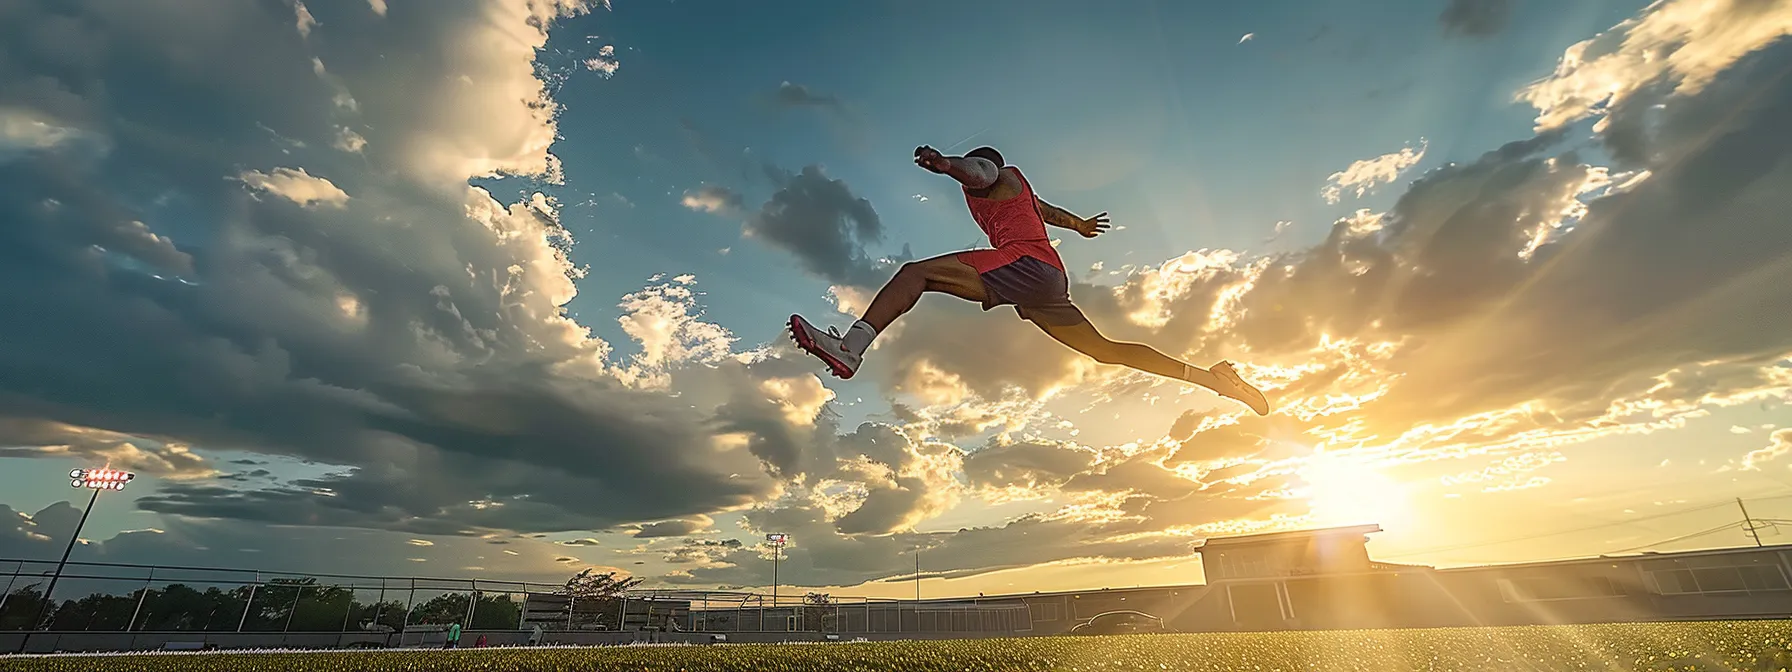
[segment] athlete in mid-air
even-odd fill
[[[1020,317],[1034,323],[1052,338],[1104,364],[1121,365],[1205,387],[1225,397],[1240,401],[1262,416],[1270,411],[1264,394],[1241,379],[1231,363],[1222,361],[1207,370],[1186,364],[1145,345],[1113,341],[1102,335],[1070,300],[1065,266],[1047,236],[1046,224],[1072,230],[1089,239],[1109,230],[1107,212],[1086,219],[1039,199],[1022,173],[991,147],[980,147],[960,157],[946,156],[928,146],[916,148],[914,162],[925,169],[960,181],[971,216],[987,235],[993,249],[970,250],[905,264],[876,296],[861,318],[842,335],[832,327],[822,332],[798,314],[790,317],[791,336],[801,348],[823,361],[838,378],[852,378],[873,340],[899,317],[913,308],[924,291],[941,292],[981,304],[984,310],[1012,303]]]

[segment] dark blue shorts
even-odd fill
[[[1064,272],[1046,262],[1030,256],[1024,256],[1014,262],[981,273],[986,295],[983,305],[984,311],[1002,305],[1014,305],[1020,317],[1043,325],[1066,326],[1087,322],[1086,317],[1072,302],[1068,293],[1068,280]]]

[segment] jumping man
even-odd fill
[[[1146,345],[1112,341],[1102,335],[1070,300],[1065,266],[1047,237],[1046,224],[1072,230],[1089,239],[1109,230],[1107,212],[1085,219],[1039,199],[1022,173],[991,147],[980,147],[961,157],[949,157],[925,145],[915,150],[914,163],[925,169],[960,181],[971,216],[987,235],[993,248],[959,252],[905,264],[879,292],[861,318],[842,335],[832,327],[822,332],[799,315],[792,315],[789,324],[794,339],[801,348],[825,362],[836,377],[852,378],[873,340],[900,316],[912,309],[925,291],[941,292],[981,304],[985,311],[1000,305],[1014,305],[1019,316],[1034,323],[1052,338],[1104,364],[1114,364],[1192,383],[1243,403],[1262,416],[1269,412],[1269,402],[1259,390],[1242,380],[1230,362],[1223,361],[1206,370],[1178,361]]]

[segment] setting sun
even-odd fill
[[[1297,496],[1308,501],[1313,524],[1324,525],[1366,524],[1372,523],[1397,525],[1409,516],[1409,495],[1407,487],[1360,459],[1319,451],[1296,471],[1307,487],[1295,491]]]

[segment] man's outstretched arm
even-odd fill
[[[1108,212],[1102,212],[1093,217],[1085,219],[1067,210],[1049,203],[1035,196],[1035,202],[1042,218],[1047,224],[1075,231],[1087,238],[1092,238],[1107,231],[1109,227]]]
[[[999,167],[992,161],[979,157],[946,156],[930,147],[924,146],[916,149],[915,159],[916,164],[932,172],[949,176],[963,184],[966,188],[979,189],[990,187],[999,179],[1000,173]]]

